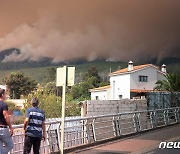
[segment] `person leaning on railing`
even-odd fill
[[[4,101],[6,98],[6,91],[4,89],[0,89],[0,154],[8,154],[9,151],[12,150],[13,146],[12,136],[11,138],[12,134],[13,136],[13,131],[12,126],[10,122],[10,119],[8,113],[8,106]]]
[[[46,136],[45,131],[45,116],[44,111],[43,111],[39,108],[38,107],[39,102],[37,98],[33,98],[31,102],[32,103],[32,107],[27,109],[26,114],[26,118],[24,122],[25,139],[24,142],[24,154],[29,154],[31,150],[32,144],[33,146],[33,150],[34,154],[39,154],[40,145],[42,137],[45,141]]]

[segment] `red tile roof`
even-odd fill
[[[145,64],[143,65],[133,66],[133,70],[129,71],[128,72],[128,68],[121,69],[117,71],[113,72],[109,74],[110,76],[113,75],[122,74],[127,73],[131,73],[138,70],[148,67],[153,67],[157,69],[158,69],[158,67],[154,65],[150,64]]]
[[[154,90],[150,90],[140,89],[131,89],[130,92],[138,93],[142,93],[151,92]]]
[[[153,90],[139,89],[130,89],[130,92],[139,93],[153,92],[167,92],[169,91],[161,90]]]

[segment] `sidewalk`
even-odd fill
[[[82,149],[71,153],[86,154],[124,154],[128,153],[139,154],[148,152],[159,147],[159,143],[163,141],[176,141],[180,139],[180,124],[176,124],[178,125],[175,125],[159,129],[151,131],[141,134],[139,134],[135,136],[131,136],[131,137],[118,140],[95,146],[86,149]]]

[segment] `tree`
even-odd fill
[[[156,82],[157,86],[153,89],[158,90],[163,90],[171,92],[180,92],[180,74],[178,73],[170,73],[172,74],[168,74],[164,77],[166,77],[166,80],[159,80]]]
[[[103,82],[99,83],[99,87],[103,87],[104,86],[110,85],[110,82],[108,81]]]
[[[45,93],[50,94],[50,93],[53,94],[60,96],[61,96],[62,92],[62,87],[57,87],[55,82],[49,82],[45,85],[44,89]]]
[[[91,67],[87,70],[89,71],[84,75],[84,81],[88,80],[89,78],[94,77],[95,78],[94,85],[96,87],[100,86],[98,85],[101,81],[101,79],[98,73],[98,71],[96,67]]]
[[[103,85],[107,85],[109,83],[104,83],[100,82],[102,81],[99,75],[98,76],[98,72],[96,68],[97,67],[93,67],[89,68],[87,73],[85,73],[84,78],[83,76],[84,81],[80,83],[75,85],[70,89],[68,95],[70,99],[71,97],[71,99],[80,101],[90,99],[90,94],[89,89],[95,88],[100,86],[99,85],[102,83]]]
[[[56,69],[53,67],[49,67],[46,69],[46,73],[45,82],[55,82],[56,73]]]
[[[37,97],[39,101],[39,107],[45,112],[46,118],[57,118],[61,117],[62,105],[61,101],[62,103],[61,97],[59,97],[52,93],[49,94],[45,93],[38,92],[32,97]],[[66,102],[66,116],[79,116],[80,114],[80,108],[79,108],[77,103],[70,102]],[[31,102],[32,96],[28,95],[27,100],[26,104],[25,102],[24,115],[26,109],[32,106],[30,102]]]
[[[9,77],[4,78],[4,81],[5,83],[8,87],[10,91],[10,97],[13,98],[19,99],[21,95],[27,96],[29,94],[34,90],[36,89],[37,85],[36,81],[29,78],[30,77],[25,77],[23,73],[13,73],[15,72],[11,73]]]
[[[96,77],[91,77],[87,79],[87,80],[75,85],[71,88],[69,93],[72,97],[73,99],[81,101],[81,100],[85,100],[90,99],[90,94],[89,89],[90,89],[94,88],[97,83],[96,84],[96,80],[97,82]]]

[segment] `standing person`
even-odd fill
[[[12,150],[13,146],[12,136],[11,138],[12,134],[13,136],[13,131],[12,126],[10,122],[10,119],[8,113],[8,106],[4,101],[6,98],[6,91],[4,89],[0,89],[0,154],[8,154],[9,151]]]
[[[27,109],[26,114],[26,118],[24,122],[25,139],[24,144],[24,154],[29,154],[31,150],[32,145],[33,146],[33,150],[34,154],[39,154],[41,139],[43,138],[45,141],[45,116],[44,112],[40,109],[38,107],[39,102],[37,98],[33,98],[31,102],[32,103],[32,107]]]

